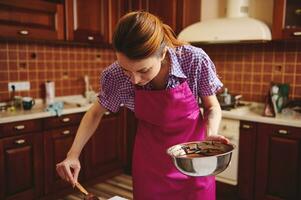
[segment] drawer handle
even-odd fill
[[[66,122],[65,123],[70,121],[70,118],[66,117],[68,118],[64,118],[63,117],[62,122]]]
[[[251,129],[253,127],[251,125],[243,124],[242,127],[244,129]]]
[[[293,32],[293,36],[301,36],[301,32]]]
[[[27,141],[24,139],[18,139],[20,140],[16,140],[15,143],[16,144],[21,145],[19,144],[23,144]]]
[[[108,111],[107,111],[103,114],[108,115],[111,113]]]
[[[16,131],[17,130],[21,130],[25,129],[25,126],[23,125],[18,125],[14,127]]]
[[[68,135],[72,132],[69,130],[65,130],[61,133],[64,135]]]
[[[301,15],[301,8],[299,8],[295,10],[295,14],[297,15]]]
[[[288,135],[288,131],[283,129],[281,129],[277,131],[278,134],[283,135]]]
[[[18,33],[21,35],[25,35],[23,36],[28,35],[29,35],[29,31],[27,30],[20,30]]]
[[[95,40],[94,39],[94,37],[92,36],[88,36],[88,40],[91,41]]]

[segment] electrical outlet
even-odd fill
[[[26,91],[30,90],[30,82],[28,81],[24,81],[22,82],[9,82],[8,85],[8,90],[11,91],[12,91],[12,86],[15,86],[15,91]]]

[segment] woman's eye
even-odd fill
[[[141,73],[147,73],[150,69],[149,67],[148,69],[142,70]]]

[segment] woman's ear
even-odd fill
[[[162,54],[160,59],[161,63],[165,58],[167,51],[167,47],[164,47],[164,51],[163,49]]]

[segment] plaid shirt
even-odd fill
[[[167,54],[169,54],[171,65],[166,89],[175,87],[186,80],[197,101],[198,97],[214,95],[223,85],[217,76],[215,66],[207,54],[200,48],[189,45],[185,45],[174,48],[168,48]],[[100,79],[101,89],[98,96],[99,103],[107,109],[113,112],[117,112],[121,104],[122,104],[134,111],[135,104],[134,100],[135,92],[135,86],[130,82],[130,78],[126,76],[117,61],[116,61],[103,71]],[[152,88],[150,83],[149,83],[142,88],[150,91]]]

